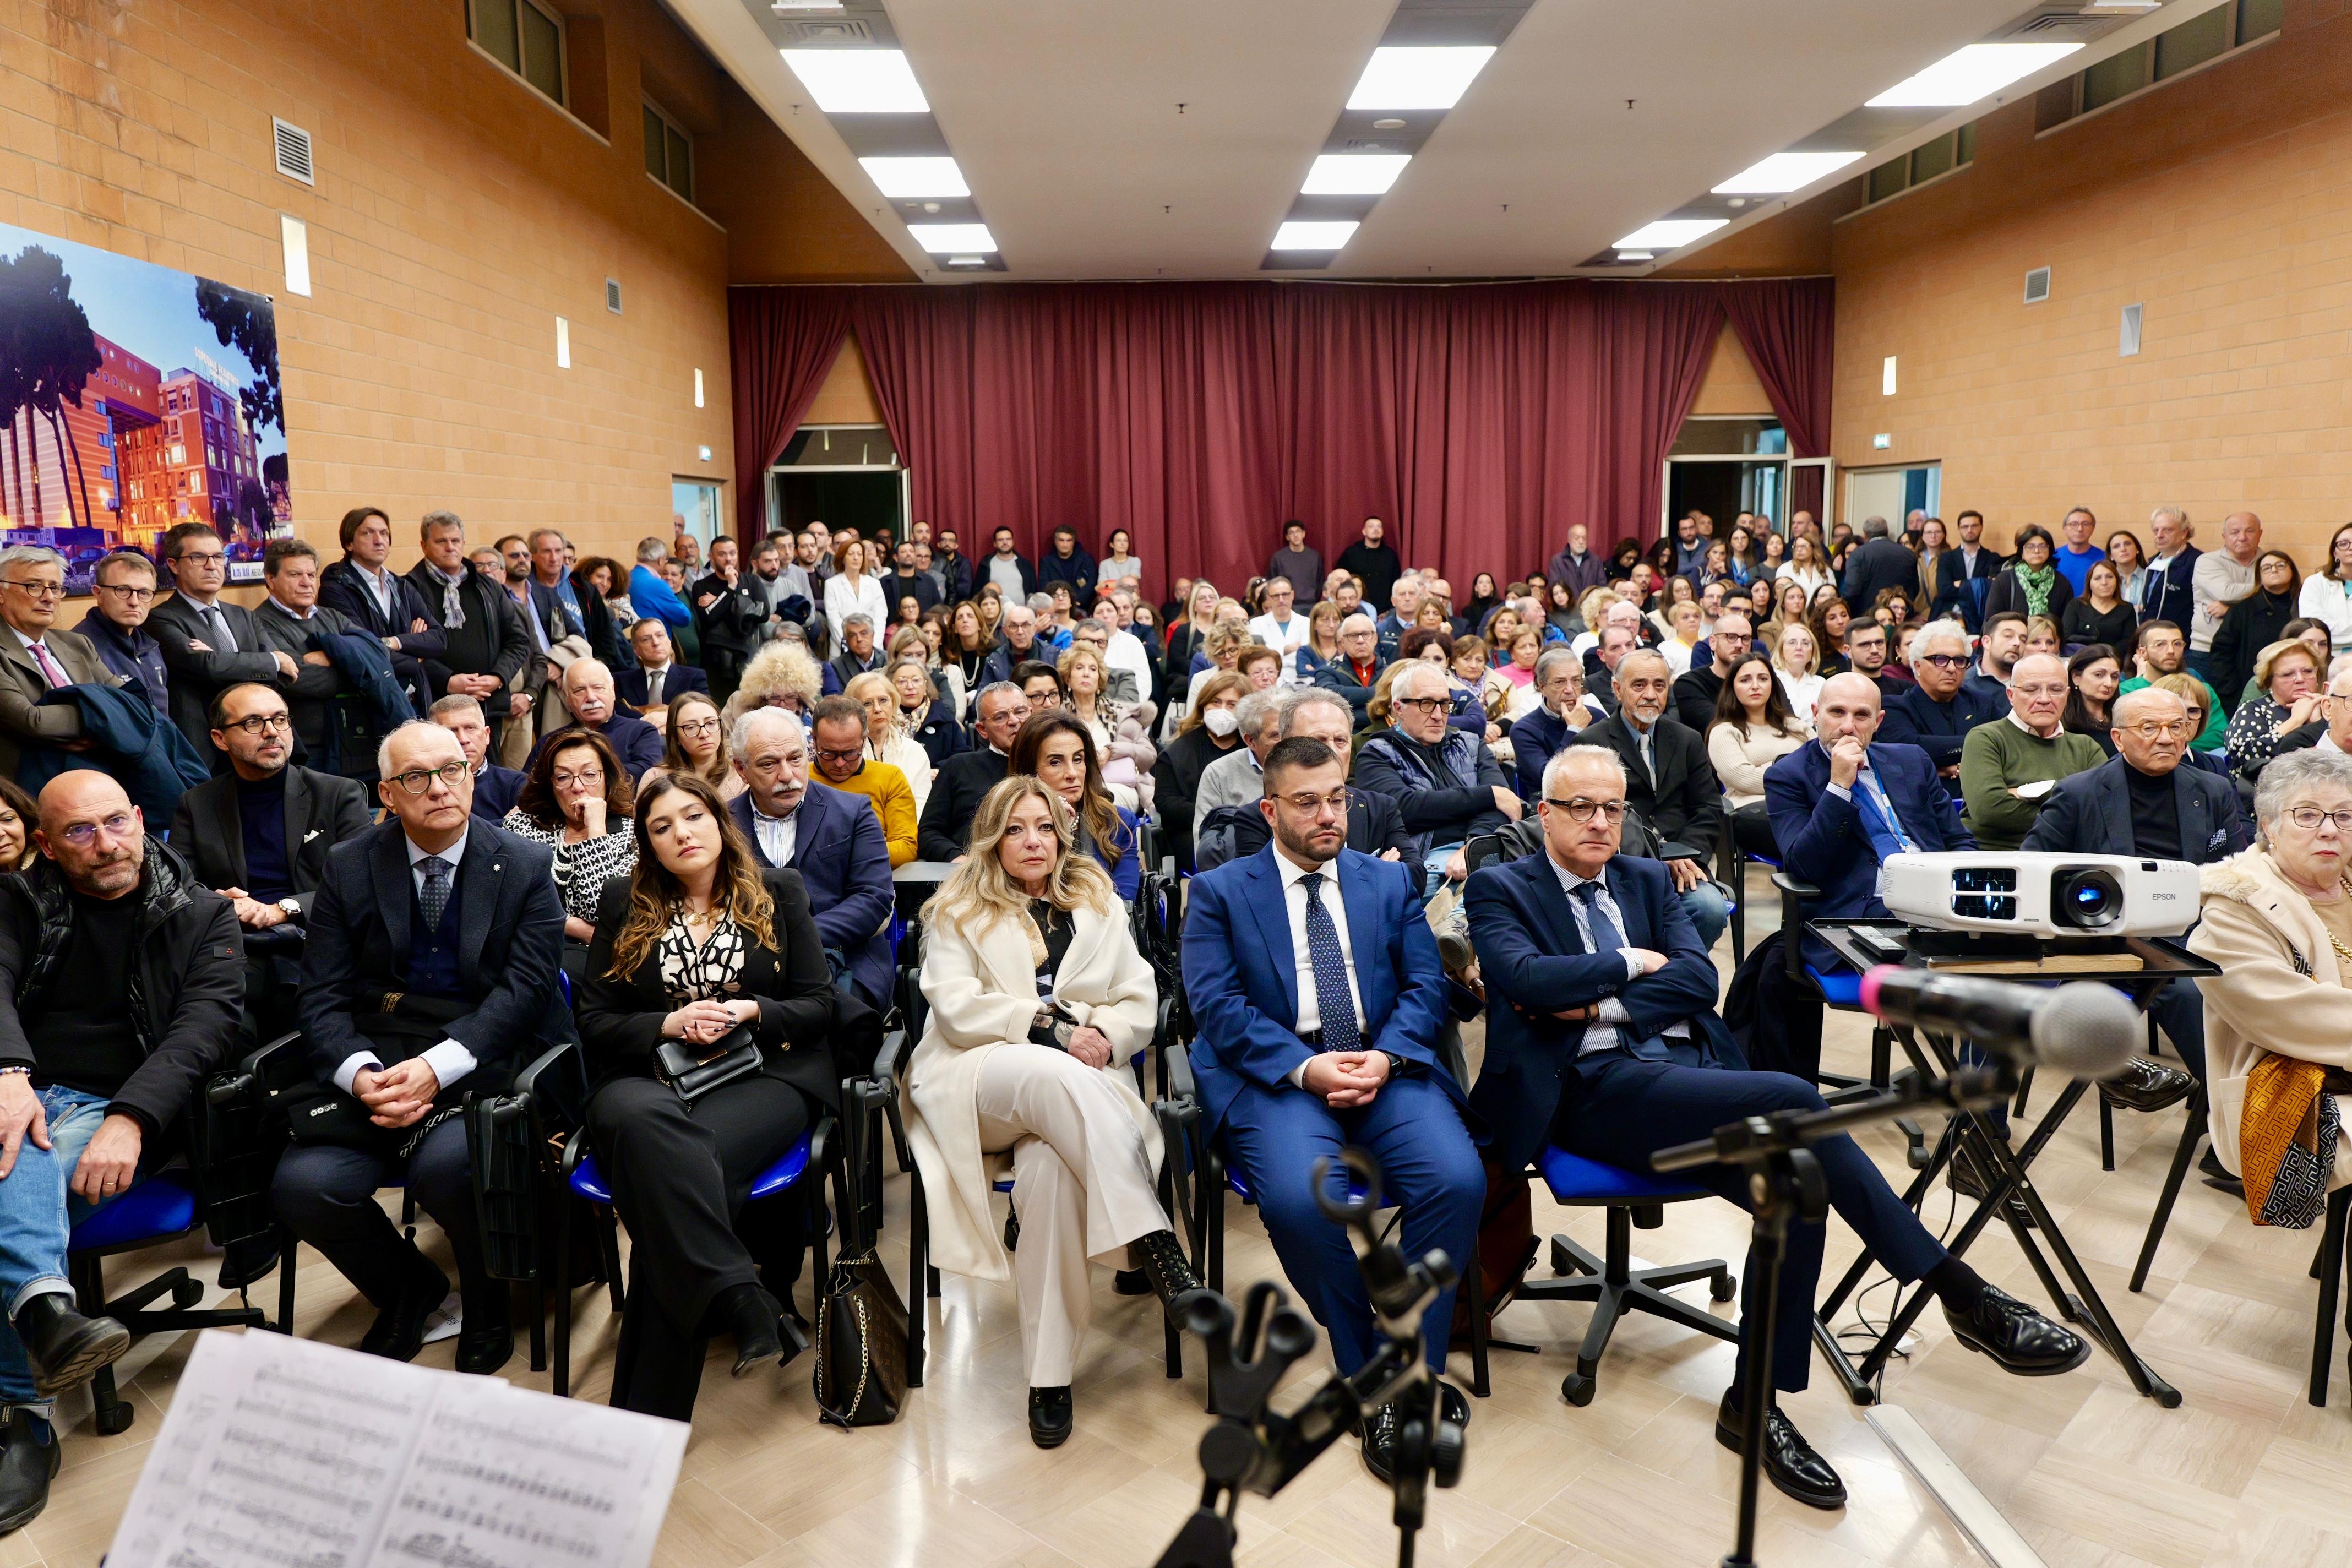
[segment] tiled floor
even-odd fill
[[[2107,1357],[2059,1379],[2013,1380],[1955,1343],[1931,1308],[1912,1356],[1891,1370],[1885,1385],[2053,1568],[2344,1568],[2352,1563],[2352,1389],[2339,1342],[2327,1409],[2304,1403],[2315,1300],[2311,1234],[2252,1229],[2240,1205],[2191,1181],[2143,1295],[2124,1289],[2182,1116],[2118,1117],[2116,1172],[2098,1170],[2095,1104],[2085,1101],[2035,1169],[2040,1186],[2137,1347],[2187,1398],[2175,1412],[2137,1397]],[[1201,1373],[1166,1378],[1160,1327],[1146,1302],[1114,1297],[1106,1276],[1076,1386],[1076,1434],[1050,1455],[1028,1444],[1012,1292],[950,1279],[933,1309],[930,1377],[897,1426],[846,1433],[816,1424],[806,1357],[773,1376],[732,1383],[713,1364],[656,1562],[676,1568],[1032,1568],[1150,1564],[1196,1500]],[[1433,1499],[1421,1562],[1491,1568],[1635,1568],[1717,1563],[1730,1542],[1738,1466],[1712,1439],[1713,1408],[1733,1364],[1730,1346],[1637,1316],[1619,1329],[1591,1406],[1570,1408],[1558,1393],[1587,1309],[1520,1305],[1504,1315],[1505,1332],[1547,1347],[1540,1358],[1496,1352],[1495,1395],[1475,1403],[1464,1484]],[[1787,1406],[1843,1473],[1854,1500],[1840,1514],[1814,1512],[1767,1492],[1759,1556],[1767,1564],[1931,1568],[1976,1561],[1974,1550],[1815,1363],[1815,1385]],[[186,1352],[150,1341],[134,1350],[136,1425],[115,1439],[74,1430],[48,1512],[0,1544],[0,1567],[89,1565],[105,1548]],[[1395,1558],[1388,1500],[1345,1441],[1278,1497],[1243,1508],[1241,1561],[1268,1568],[1387,1564]],[[1673,1206],[1663,1230],[1635,1232],[1636,1252],[1654,1261],[1742,1255],[1747,1221],[1727,1205]],[[304,1253],[298,1331],[350,1344],[370,1316],[340,1279]],[[613,1330],[601,1295],[583,1290],[575,1304],[578,1393],[600,1400],[607,1390]],[[1229,1285],[1279,1275],[1253,1212],[1230,1205]],[[2020,1296],[2047,1306],[2007,1231],[1996,1226],[1971,1254],[1979,1268]],[[1536,1226],[1601,1247],[1600,1218],[1552,1210],[1538,1188]],[[1858,1070],[1867,1037],[1851,1017],[1830,1026],[1831,1062]],[[903,1268],[905,1179],[892,1179],[889,1258]],[[1890,1173],[1901,1173],[1901,1140],[1885,1131],[1864,1139]],[[1830,1268],[1853,1256],[1852,1237],[1832,1222]],[[1940,1187],[1927,1205],[1930,1226],[1942,1225],[1950,1201]],[[446,1343],[423,1360],[449,1365]]]

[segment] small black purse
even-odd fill
[[[674,1091],[688,1105],[716,1089],[760,1072],[764,1059],[749,1024],[739,1026],[712,1045],[706,1055],[685,1041],[664,1039],[656,1049],[655,1074]]]

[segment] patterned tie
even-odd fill
[[[36,641],[28,647],[52,689],[61,688],[72,683],[43,643]]]
[[[1620,931],[1598,900],[1603,884],[1596,879],[1580,883],[1574,890],[1574,894],[1584,906],[1593,953],[1621,952],[1623,945]]]
[[[426,857],[419,863],[425,874],[425,881],[420,896],[420,902],[427,931],[437,930],[448,900],[450,889],[450,864],[440,856]]]
[[[1357,1021],[1355,1004],[1348,984],[1346,960],[1341,950],[1333,916],[1320,901],[1319,891],[1325,877],[1318,871],[1304,875],[1298,881],[1307,897],[1306,920],[1308,953],[1315,979],[1323,1050],[1329,1051],[1355,1051],[1360,1047],[1361,1038]]]
[[[205,614],[213,632],[216,647],[213,651],[220,653],[232,653],[239,651],[236,640],[230,632],[225,616],[217,604],[205,607]]]

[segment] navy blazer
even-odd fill
[[[1967,563],[1959,547],[1956,544],[1935,559],[1937,583],[1930,614],[1938,618],[1957,614],[1971,636],[1980,634],[1990,584],[2008,560],[1989,547],[1979,548],[1973,564]]]
[[[674,655],[665,679],[662,707],[681,694],[691,691],[709,695],[708,676],[701,668],[681,662]],[[648,675],[643,667],[633,661],[613,671],[616,690],[622,700],[633,708],[641,710],[653,705],[648,700]]]
[[[472,814],[496,823],[501,821],[518,802],[526,776],[521,771],[506,768],[487,761],[476,775]]]
[[[2118,757],[2098,767],[2058,782],[2021,847],[2028,851],[2134,856],[2144,853],[2135,845],[2126,761]],[[2171,774],[2177,806],[2182,859],[2197,865],[2210,864],[2245,848],[2251,841],[2251,829],[2242,812],[2238,790],[2231,779],[2189,764],[2185,758]]]
[[[663,732],[627,710],[617,707],[603,724],[593,728],[613,746],[634,786],[646,771],[659,764],[664,752]],[[541,735],[530,751],[523,772],[528,773],[549,744],[581,726],[576,720]]]
[[[1288,1075],[1317,1054],[1295,1034],[1298,1009],[1297,972],[1276,848],[1272,847],[1192,879],[1182,931],[1181,965],[1189,1005],[1199,1026],[1190,1052],[1209,1132],[1213,1136],[1244,1083],[1273,1090],[1289,1088]],[[1365,1024],[1364,1048],[1394,1053],[1434,1079],[1459,1105],[1466,1105],[1461,1087],[1438,1060],[1435,1048],[1448,1016],[1448,984],[1433,932],[1420,910],[1418,879],[1402,865],[1343,848],[1336,862]]]
[[[1804,901],[1804,918],[1885,918],[1888,912],[1876,891],[1879,859],[1871,845],[1853,798],[1829,793],[1830,758],[1816,741],[1801,746],[1771,765],[1765,776],[1768,816],[1788,875],[1820,889],[1820,897]],[[1926,753],[1916,746],[1876,741],[1869,748],[1870,765],[1893,805],[1906,833],[1922,852],[1973,850],[1978,846],[1952,806]],[[1823,968],[1836,962],[1824,944],[1808,941],[1807,960]]]
[[[284,771],[284,843],[280,846],[295,900],[308,912],[327,873],[328,858],[336,846],[368,830],[373,814],[366,789],[355,780],[290,764]],[[206,887],[245,889],[249,877],[236,776],[226,772],[183,794],[173,815],[169,838]]]
[[[842,953],[849,975],[877,1007],[891,997],[894,949],[888,926],[897,901],[887,844],[877,811],[866,797],[838,791],[811,780],[794,815],[797,822],[792,867],[801,873],[824,948]],[[759,844],[751,797],[744,793],[730,803],[730,810],[761,867],[772,866]]]
[[[2168,562],[2164,573],[2151,573],[2144,584],[2138,609],[2141,626],[2158,619],[2173,622],[2188,637],[2194,616],[2196,596],[2193,585],[2194,566],[2202,552],[2192,546],[2184,548]]]
[[[1575,1089],[1573,1064],[1588,1026],[1552,1016],[1614,997],[1625,1007],[1637,1039],[1685,1021],[1709,1066],[1744,1067],[1744,1060],[1715,1010],[1719,977],[1662,862],[1619,855],[1605,867],[1604,879],[1622,916],[1626,944],[1664,953],[1667,963],[1654,973],[1629,980],[1622,954],[1591,952],[1579,935],[1568,896],[1547,851],[1480,868],[1465,884],[1465,902],[1489,1000],[1485,1064],[1468,1102],[1490,1129],[1488,1146],[1499,1165],[1522,1171],[1547,1142],[1559,1101]]]
[[[2004,716],[2011,710],[2005,690],[1997,698],[1981,687],[1964,683],[1948,701],[1937,702],[1916,684],[1884,700],[1882,722],[1875,737],[1876,742],[1912,745],[1925,752],[1937,770],[1957,766],[1966,734],[1979,725]],[[1959,798],[1959,785],[1956,778],[1945,781],[1946,791],[1954,799]]]
[[[553,880],[551,852],[478,818],[470,822],[455,886],[459,910],[458,955],[460,989],[477,1010],[446,1026],[444,1035],[465,1045],[481,1068],[510,1074],[523,1065],[562,1009],[557,987],[565,914]],[[334,847],[306,921],[298,1013],[316,1078],[328,1082],[343,1060],[377,1048],[354,1025],[355,1014],[376,1010],[381,994],[406,989],[415,889],[402,823],[389,818]]]

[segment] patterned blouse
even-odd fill
[[[598,919],[604,886],[609,878],[633,871],[635,862],[635,833],[625,826],[594,838],[568,843],[563,840],[562,828],[546,828],[518,807],[508,814],[499,824],[504,829],[531,842],[550,847],[553,853],[553,878],[567,915],[593,924]]]
[[[729,916],[719,913],[718,924],[705,942],[698,945],[681,913],[674,918],[656,943],[655,954],[665,993],[674,1006],[710,999],[734,1000],[740,993],[740,978],[749,949],[742,931]]]

